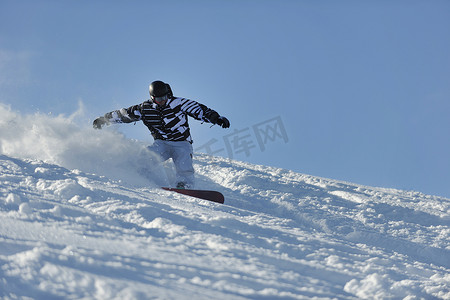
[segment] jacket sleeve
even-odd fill
[[[181,110],[190,116],[198,120],[201,120],[210,123],[214,123],[210,120],[212,119],[217,119],[219,115],[217,112],[209,108],[205,105],[199,103],[195,101],[187,99],[182,99],[181,102]],[[213,117],[218,116],[215,118]]]
[[[103,116],[111,123],[130,123],[138,121],[140,121],[142,116],[141,109],[141,105],[135,105],[128,108],[124,108],[110,112],[107,113]]]

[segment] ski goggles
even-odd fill
[[[157,103],[160,103],[168,100],[168,94],[164,95],[159,97],[151,96],[152,100]]]

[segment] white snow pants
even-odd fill
[[[175,167],[176,173],[176,183],[181,182],[185,183],[187,187],[194,187],[194,171],[192,157],[193,159],[193,149],[192,144],[187,141],[175,141],[155,140],[153,144],[147,148],[150,150],[159,155],[164,162],[172,157]]]

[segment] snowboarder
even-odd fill
[[[151,83],[149,87],[150,99],[140,104],[106,113],[105,115],[94,120],[93,125],[94,129],[100,129],[105,125],[109,125],[112,123],[130,123],[138,121],[143,121],[150,131],[154,139],[154,143],[147,148],[159,155],[163,161],[172,158],[176,169],[176,188],[192,188],[194,184],[194,170],[192,162],[193,151],[189,125],[187,116],[191,116],[195,119],[218,125],[224,128],[229,128],[230,124],[229,120],[215,111],[202,104],[189,99],[178,97],[174,97],[170,85],[159,80]]]

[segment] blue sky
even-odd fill
[[[79,100],[86,106],[86,124],[106,112],[139,103],[148,98],[148,83],[158,79],[171,83],[175,95],[194,99],[216,110],[230,119],[232,127],[226,130],[191,120],[195,148],[211,143],[211,150],[220,155],[259,164],[275,166],[313,175],[373,186],[397,188],[450,197],[450,1],[363,1],[359,0],[327,1],[267,1],[261,0],[195,1],[19,1],[0,0],[0,101],[23,113],[39,112],[69,115],[77,109]],[[116,128],[131,138],[151,143],[152,139],[142,124],[122,125]]]

